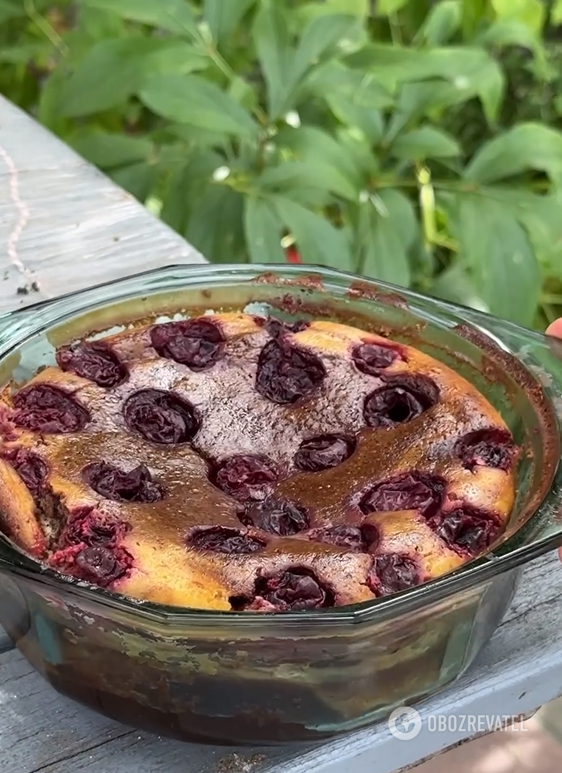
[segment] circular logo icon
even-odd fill
[[[388,720],[389,730],[394,737],[400,740],[410,740],[416,737],[420,732],[422,725],[422,721],[419,712],[409,707],[403,706],[394,710],[391,714]]]

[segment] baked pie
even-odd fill
[[[329,321],[290,322],[242,313],[219,313],[136,327],[110,337],[80,341],[56,351],[57,366],[42,368],[25,386],[4,388],[1,406],[0,512],[3,531],[25,552],[57,572],[126,596],[167,605],[204,609],[267,612],[314,609],[355,604],[411,588],[453,570],[487,550],[501,535],[514,504],[514,467],[519,452],[501,416],[471,383],[421,351],[383,337]]]

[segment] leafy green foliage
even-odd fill
[[[295,244],[302,262],[329,266],[429,292],[446,299],[486,309],[519,323],[542,326],[562,311],[562,0],[157,0],[0,0],[0,89],[159,215],[212,261],[283,263],[287,246]]]
[[[246,110],[217,86],[196,76],[168,75],[155,75],[148,78],[139,92],[140,100],[156,114],[172,121],[189,125],[202,129],[243,137],[258,138],[258,127]]]
[[[455,223],[464,258],[477,287],[481,289],[482,300],[489,307],[493,305],[499,315],[508,318],[532,319],[540,295],[540,278],[539,269],[527,233],[521,224],[513,218],[512,209],[503,202],[485,198],[480,195],[457,195]]]

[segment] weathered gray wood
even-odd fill
[[[203,257],[174,232],[152,216],[134,199],[0,95],[0,312],[22,307],[41,300],[167,264],[204,262]],[[27,285],[30,290],[27,294],[20,294]],[[39,291],[30,289],[38,281]]]
[[[349,769],[356,773],[388,773],[415,763],[473,735],[470,731],[430,733],[426,725],[414,741],[399,741],[391,736],[385,724],[315,747],[301,747],[236,749],[186,745],[127,729],[57,695],[15,651],[0,656],[0,698],[2,721],[0,725],[0,760],[10,773],[77,773],[104,773],[108,770],[118,773],[302,773],[341,773]],[[562,569],[553,555],[533,563],[526,571],[522,585],[506,619],[469,673],[456,684],[419,708],[425,721],[431,715],[484,715],[488,717],[524,714],[562,694],[562,613],[558,601],[562,578]]]

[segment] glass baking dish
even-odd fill
[[[5,538],[0,538],[0,621],[24,656],[57,690],[125,724],[186,740],[217,743],[258,744],[319,740],[379,721],[398,706],[411,704],[435,693],[463,673],[499,624],[513,596],[522,568],[528,561],[562,545],[560,438],[562,395],[562,343],[479,312],[327,269],[303,266],[170,266],[0,316],[0,383],[27,381],[39,367],[54,363],[54,348],[91,333],[114,333],[135,321],[223,310],[267,311],[287,319],[324,318],[351,324],[413,345],[452,367],[479,388],[501,414],[523,449],[517,472],[517,497],[507,530],[487,554],[447,575],[410,590],[351,607],[263,615],[249,612],[211,612],[139,602],[55,574],[25,556]]]

